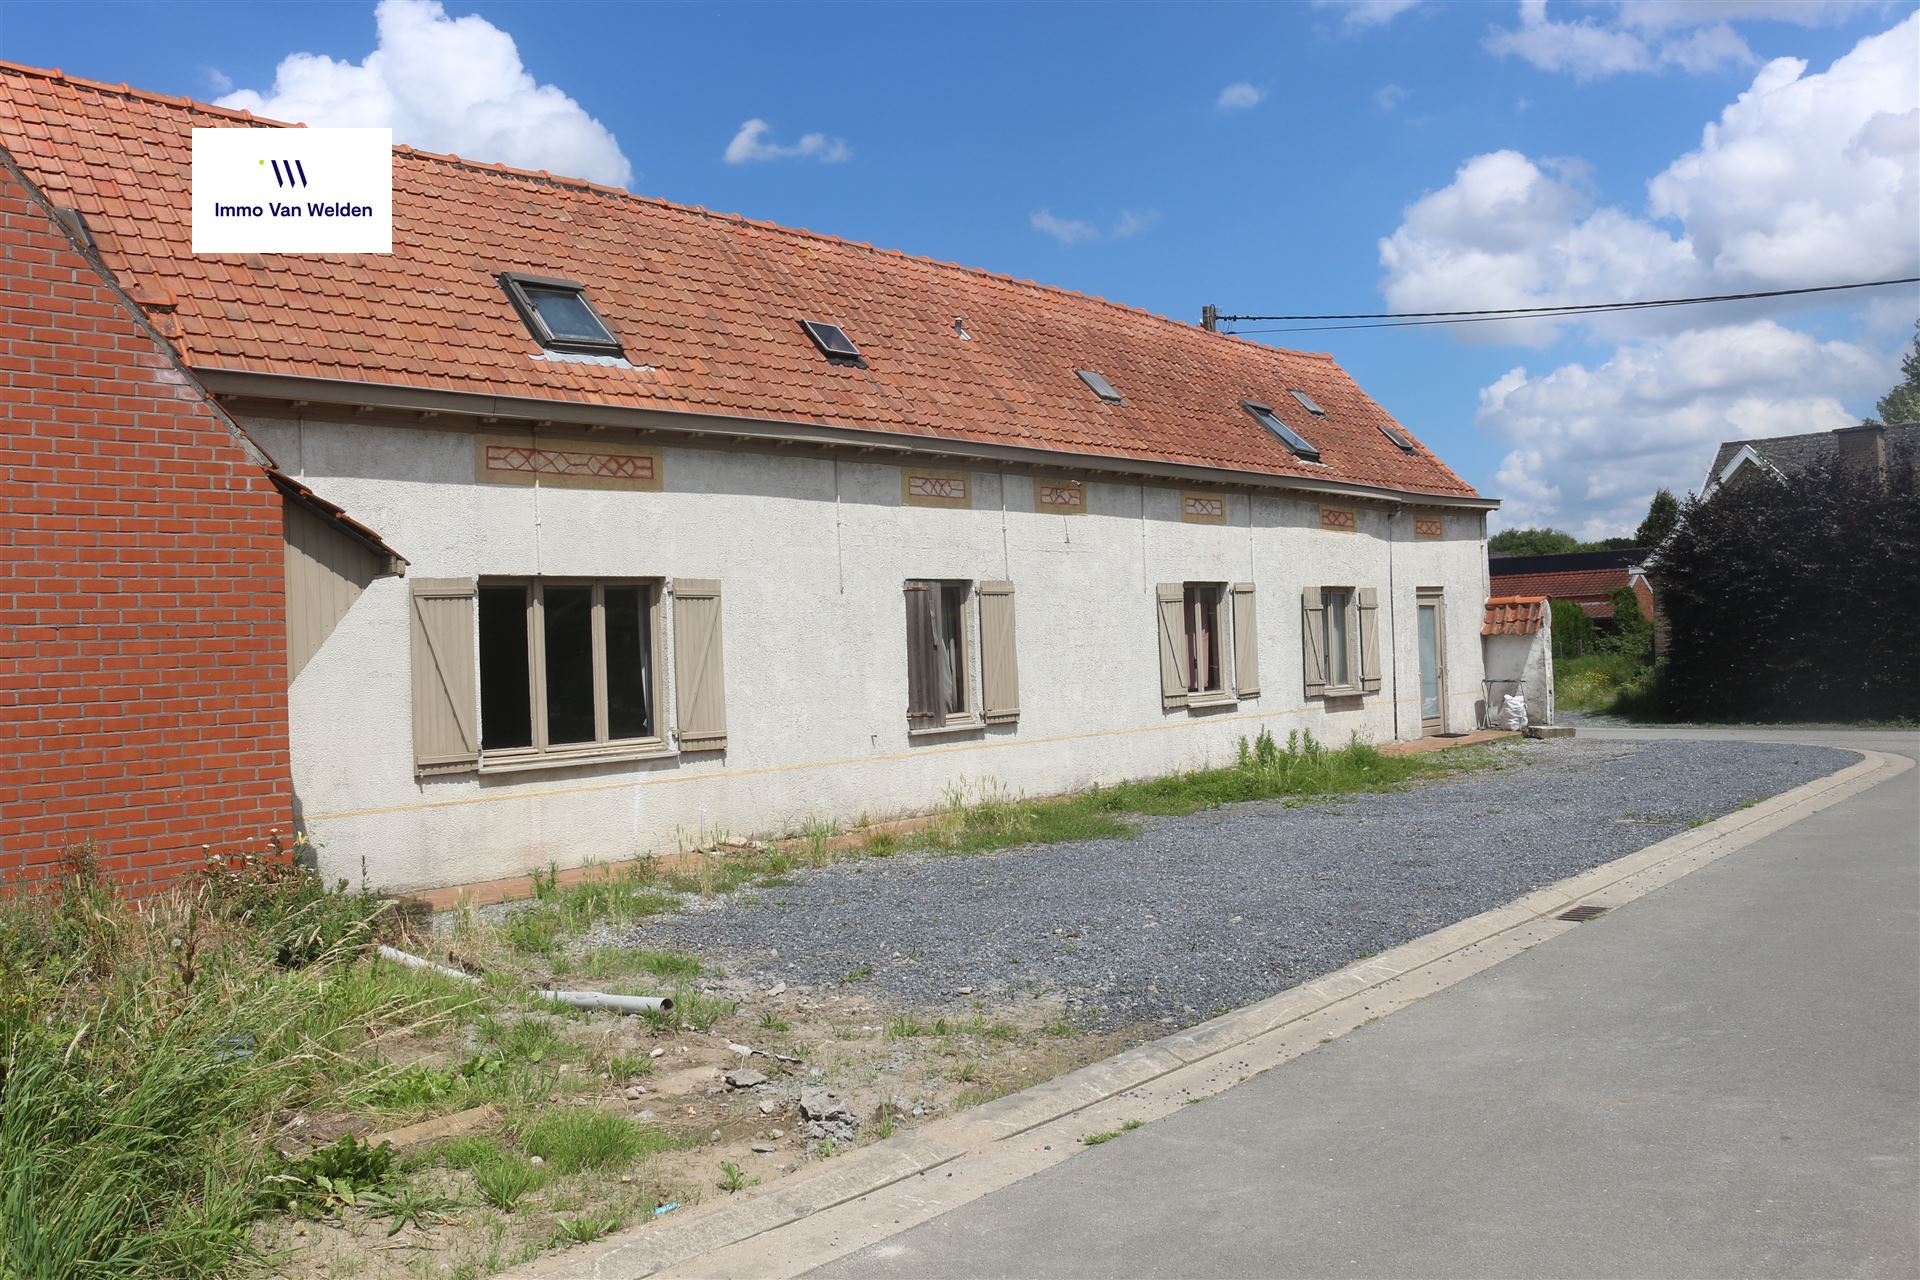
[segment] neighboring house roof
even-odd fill
[[[1743,455],[1764,464],[1780,474],[1790,476],[1816,465],[1831,463],[1838,455],[1839,443],[1834,431],[1829,431],[1765,438],[1727,441],[1720,444],[1702,486],[1703,494],[1730,477],[1729,467]],[[1920,423],[1896,423],[1885,426],[1885,440],[1890,449],[1903,443],[1920,454]]]
[[[1631,585],[1631,569],[1647,555],[1645,548],[1624,549],[1534,556],[1491,557],[1489,563],[1491,587],[1515,595],[1537,595],[1576,602],[1590,617],[1609,620],[1614,612],[1610,597],[1614,591]]]
[[[1490,579],[1492,586],[1500,590],[1575,602],[1591,617],[1602,619],[1612,618],[1614,612],[1610,597],[1613,592],[1629,585],[1629,575],[1625,568],[1571,572],[1497,576]]]
[[[393,255],[193,255],[190,242],[190,147],[193,128],[264,125],[250,115],[0,62],[0,142],[55,203],[78,210],[107,265],[164,329],[199,376],[253,374],[627,410],[650,410],[881,433],[895,440],[955,441],[1393,490],[1492,506],[1421,444],[1404,453],[1381,429],[1405,430],[1327,355],[1282,351],[1065,290],[567,179],[395,148]],[[626,360],[547,356],[532,338],[495,277],[507,270],[577,280],[625,347]],[[1265,403],[1320,449],[1321,467],[1300,458],[1241,408],[1243,399]],[[829,362],[800,327],[803,318],[839,323],[859,346],[863,361]],[[1083,368],[1105,375],[1125,400],[1106,404],[1076,374]],[[1288,392],[1304,390],[1328,415],[1311,417]]]
[[[267,468],[267,476],[285,499],[312,512],[326,524],[350,539],[363,545],[381,559],[385,573],[402,574],[409,561],[387,544],[374,530],[351,517],[343,508],[316,494],[304,484],[275,468]]]
[[[1501,577],[1532,573],[1578,571],[1618,567],[1623,568],[1640,563],[1647,553],[1645,548],[1623,548],[1618,549],[1522,556],[1489,555],[1489,565],[1492,576]]]
[[[1516,595],[1491,598],[1486,601],[1481,636],[1512,635],[1529,635],[1538,633],[1544,627],[1547,601],[1545,597]]]

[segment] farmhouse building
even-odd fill
[[[294,821],[317,845],[322,869],[396,888],[472,882],[711,839],[926,810],[961,788],[1046,793],[1232,759],[1237,740],[1264,731],[1383,741],[1473,728],[1483,687],[1480,633],[1488,590],[1483,499],[1324,355],[1277,350],[1059,289],[550,176],[396,148],[392,255],[193,256],[190,249],[189,150],[193,128],[261,126],[243,113],[0,65],[0,147],[81,246],[218,405],[197,410],[242,429],[279,476],[228,474],[221,492],[282,497],[284,601],[258,572],[236,587],[285,627],[281,666]],[[131,488],[153,460],[132,448],[119,483]],[[244,532],[250,557],[264,545],[258,510]]]

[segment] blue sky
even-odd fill
[[[1230,313],[1422,310],[1665,296],[1920,274],[1920,25],[1912,4],[1666,0],[1578,4],[1018,5],[588,5],[386,0],[314,5],[15,3],[0,14],[0,57],[154,90],[235,101],[317,124],[393,123],[399,138],[433,149],[622,181],[635,190],[1033,278],[1193,320],[1207,301]],[[1264,334],[1260,340],[1334,353],[1369,390],[1520,523],[1551,521],[1593,536],[1632,528],[1655,484],[1695,485],[1718,439],[1830,428],[1870,412],[1920,309],[1910,286],[1819,308],[1703,309],[1589,327],[1440,329]]]

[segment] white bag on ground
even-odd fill
[[[1525,730],[1528,722],[1526,704],[1523,696],[1516,694],[1509,694],[1502,698],[1501,705],[1496,714],[1496,728],[1515,731]]]

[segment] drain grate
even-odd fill
[[[1565,921],[1581,922],[1593,919],[1607,912],[1609,908],[1601,906],[1587,905],[1572,907],[1554,918]]]

